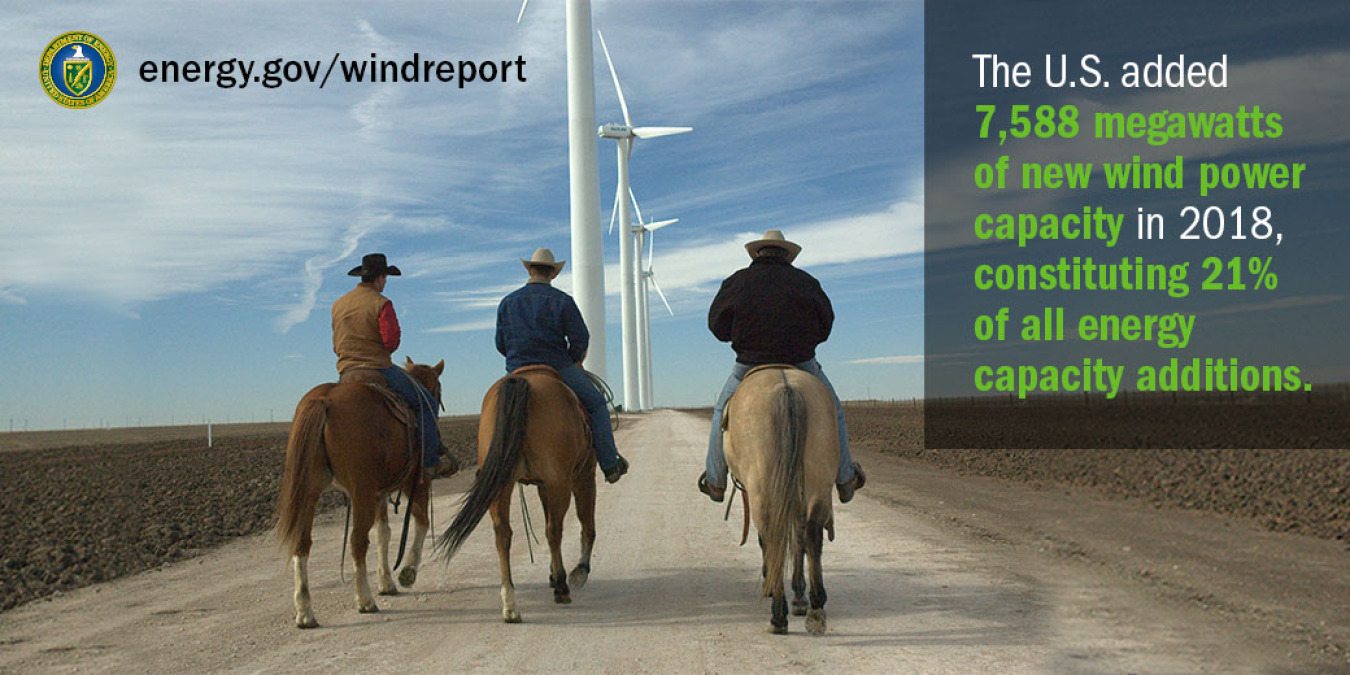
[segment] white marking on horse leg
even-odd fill
[[[414,519],[414,535],[411,549],[406,562],[399,576],[399,583],[406,588],[412,586],[415,582],[425,540],[428,530],[428,525]]]
[[[308,556],[292,556],[295,589],[294,587],[295,622],[298,628],[312,628],[318,625],[313,614],[308,582],[307,562]]]
[[[362,613],[379,612],[378,606],[371,593],[368,577],[367,567],[364,560],[354,564],[354,580],[356,595],[356,603],[358,611]]]
[[[391,529],[387,517],[378,519],[376,526],[377,543],[379,565],[377,573],[377,587],[380,595],[398,595],[398,590],[394,583],[390,567],[389,552],[389,545],[391,537]]]
[[[521,622],[521,617],[516,607],[515,591],[513,587],[504,585],[501,589],[501,594],[503,606],[503,618],[506,623],[517,623]]]

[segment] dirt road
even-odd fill
[[[1229,583],[1199,601],[1182,597],[1189,587],[1123,572],[1118,542],[1091,532],[1117,524],[1123,538],[1152,512],[1148,507],[1000,485],[993,481],[956,477],[863,452],[871,480],[853,503],[836,509],[838,539],[824,549],[830,632],[820,639],[807,636],[794,616],[787,637],[768,634],[769,604],[758,598],[759,553],[753,542],[739,549],[739,505],[731,521],[694,489],[707,433],[703,419],[662,410],[622,426],[617,439],[634,468],[618,485],[601,485],[593,574],[568,607],[553,605],[542,546],[531,565],[518,522],[513,562],[523,625],[502,624],[490,523],[479,527],[450,566],[428,560],[414,588],[397,597],[379,597],[381,613],[364,615],[354,611],[351,586],[337,578],[342,516],[327,518],[316,531],[310,571],[319,630],[301,631],[292,627],[291,577],[270,537],[247,537],[197,559],[41,601],[0,615],[0,672],[375,672],[1196,673],[1339,672],[1350,668],[1335,648],[1342,635],[1314,624],[1345,619],[1345,553],[1334,544],[1246,530],[1216,518],[1172,520],[1166,537],[1195,541],[1187,526],[1251,543],[1243,556],[1283,545],[1311,569],[1280,603],[1215,571],[1216,580]],[[436,531],[446,526],[469,475],[437,482]],[[1039,508],[1063,509],[1059,536],[1017,518],[1040,500],[1063,500]],[[1145,568],[1168,565],[1184,576],[1193,561],[1151,551]],[[576,561],[576,521],[567,526],[565,561]],[[1325,612],[1309,614],[1302,593],[1323,597]],[[543,517],[531,492],[535,523]]]

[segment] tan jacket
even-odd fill
[[[355,288],[334,302],[332,309],[333,348],[338,357],[337,368],[339,375],[352,368],[387,368],[393,365],[390,352],[385,349],[379,327],[379,314],[388,300],[369,283],[359,283]]]

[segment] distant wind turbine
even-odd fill
[[[615,199],[615,208],[619,222],[621,315],[624,391],[624,410],[641,409],[640,395],[641,381],[639,374],[640,346],[637,338],[638,322],[636,302],[640,249],[635,247],[635,229],[632,223],[628,200],[623,197],[631,192],[629,185],[629,160],[635,138],[644,139],[693,131],[691,127],[634,127],[614,65],[602,33],[597,31],[613,81],[624,119],[624,124],[611,123],[599,126],[599,136],[616,140],[618,164],[618,182]],[[612,214],[611,229],[614,218]]]
[[[640,385],[639,392],[639,409],[644,411],[654,409],[653,388],[653,371],[651,351],[651,340],[648,284],[655,289],[669,313],[674,316],[673,310],[656,280],[654,269],[654,230],[679,222],[677,218],[642,224],[642,217],[635,198],[630,192],[634,206],[638,213],[639,226],[635,227],[637,239],[636,249],[640,252],[645,245],[648,250],[646,268],[640,271],[637,298],[639,358],[638,367]]]

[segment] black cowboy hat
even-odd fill
[[[363,256],[361,265],[352,269],[348,273],[349,276],[363,276],[367,275],[374,276],[384,275],[395,276],[401,276],[401,270],[396,266],[387,265],[386,255],[382,253],[374,253]]]

